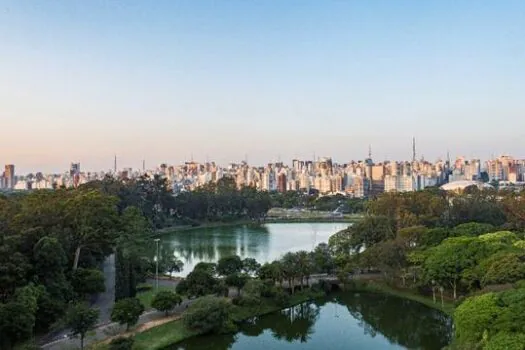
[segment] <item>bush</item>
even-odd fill
[[[159,311],[164,311],[167,317],[169,312],[176,306],[181,304],[182,299],[177,293],[167,290],[169,291],[161,291],[156,294],[151,304],[153,308],[157,309]]]
[[[238,296],[233,298],[232,301],[233,304],[239,306],[251,306],[258,305],[262,302],[261,301],[260,297],[255,296],[251,295],[246,295],[242,296]]]
[[[199,299],[188,308],[183,317],[183,321],[185,326],[191,329],[196,329],[206,333],[212,332],[215,333],[224,333],[232,331],[235,327],[231,318],[231,305],[226,298],[223,298],[211,296],[206,296]]]
[[[133,345],[134,341],[132,337],[119,337],[112,340],[109,345],[109,350],[131,350]]]
[[[274,300],[276,303],[278,305],[283,307],[288,306],[288,305],[290,302],[290,295],[286,292],[282,290],[277,290],[275,295],[274,296]]]
[[[126,330],[129,330],[130,326],[134,325],[138,322],[140,315],[144,312],[145,308],[138,299],[134,298],[126,298],[120,300],[116,302],[113,308],[111,315],[111,320],[118,323],[122,324],[126,324]]]
[[[274,298],[277,292],[277,288],[274,286],[266,284],[264,284],[261,289],[260,293],[262,297],[269,298]]]

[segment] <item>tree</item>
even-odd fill
[[[307,286],[309,286],[309,278],[313,271],[313,265],[312,261],[308,252],[304,251],[300,251],[295,254],[295,260],[297,265],[297,269],[300,280],[301,288],[302,290],[304,287],[303,280],[306,279]]]
[[[479,296],[467,298],[462,304],[458,306],[454,313],[455,335],[458,340],[461,344],[477,345],[481,340],[484,332],[492,327],[492,325],[497,316],[500,311],[496,295],[493,293],[488,293]]]
[[[521,255],[515,253],[506,252],[499,254],[494,254],[481,263],[482,268],[485,273],[482,279],[482,284],[485,285],[493,284],[512,283],[525,278],[525,264]]]
[[[81,256],[82,249],[109,249],[114,242],[116,234],[114,228],[118,226],[118,220],[116,208],[117,198],[107,196],[96,190],[79,191],[72,192],[71,198],[68,200],[65,215],[71,223],[73,235],[71,237],[71,243],[74,248],[74,254],[73,269],[77,269]]]
[[[252,275],[256,275],[258,271],[261,266],[257,261],[256,259],[252,258],[245,258],[242,262],[242,270],[245,274]]]
[[[467,223],[461,224],[455,227],[451,231],[451,236],[459,237],[460,236],[477,236],[494,231],[494,227],[490,224],[474,222]]]
[[[294,253],[288,252],[283,257],[281,260],[282,274],[284,278],[288,280],[289,288],[291,288],[292,294],[294,294],[295,288],[295,278],[300,274],[297,262],[297,257]]]
[[[243,274],[237,273],[233,273],[233,274],[226,276],[225,281],[226,285],[229,286],[237,288],[238,294],[239,296],[241,290],[244,286],[249,278],[248,276]]]
[[[525,350],[525,333],[509,333],[501,332],[489,338],[489,340],[483,348],[485,350]]]
[[[74,290],[81,299],[89,295],[105,292],[104,276],[103,272],[99,270],[91,269],[78,268],[72,272],[71,283]]]
[[[214,263],[204,262],[200,262],[194,267],[193,272],[198,271],[204,271],[213,276],[214,274],[215,276],[217,269],[217,265]]]
[[[320,244],[316,246],[312,254],[312,258],[314,265],[314,269],[319,272],[326,273],[330,274],[333,271],[335,264],[331,254],[330,255],[330,250],[328,244],[324,243],[320,243]]]
[[[350,228],[351,232],[350,241],[351,248],[357,251],[364,247],[368,248],[384,240],[395,238],[395,234],[392,228],[392,222],[385,216],[366,216],[365,218],[355,225]]]
[[[212,332],[215,333],[224,333],[230,331],[234,328],[231,317],[231,303],[225,298],[220,298],[211,296],[207,296],[197,300],[197,301],[190,306],[183,316],[183,321],[186,327],[206,333]]]
[[[99,315],[99,310],[90,308],[86,303],[79,303],[72,306],[69,310],[66,316],[66,325],[71,329],[73,334],[80,336],[81,345],[81,349],[85,348],[84,347],[84,339],[86,334],[89,330],[93,329],[98,319]]]
[[[155,295],[153,300],[151,304],[153,308],[157,309],[157,310],[165,312],[166,317],[170,311],[182,302],[182,298],[176,293],[172,291],[160,291]]]
[[[180,272],[183,270],[184,264],[181,260],[177,258],[173,255],[170,255],[165,264],[167,272],[169,272],[170,278],[171,279],[174,272]]]
[[[145,310],[144,306],[139,299],[135,298],[125,298],[127,299],[122,299],[116,302],[113,308],[111,315],[111,321],[117,322],[121,324],[126,325],[126,330],[129,330],[130,326],[135,325],[138,321],[140,316]]]
[[[451,238],[447,239],[438,246],[431,249],[423,265],[424,275],[428,283],[433,280],[444,286],[451,286],[455,300],[457,297],[457,290],[458,284],[462,278],[464,271],[477,265],[480,261],[486,257],[489,252],[485,243],[476,238],[459,237],[457,238]]]
[[[195,269],[185,278],[184,283],[186,288],[186,292],[189,297],[196,297],[203,296],[216,293],[219,285],[218,281],[206,270]]]
[[[243,269],[243,263],[239,256],[235,255],[231,256],[223,257],[218,261],[217,266],[217,272],[219,275],[226,276],[238,273]]]

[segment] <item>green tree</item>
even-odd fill
[[[490,224],[474,222],[467,223],[461,224],[455,227],[451,231],[451,236],[459,237],[460,236],[477,236],[494,231],[494,227]]]
[[[231,331],[234,327],[231,316],[231,304],[227,299],[210,296],[206,296],[197,300],[197,301],[190,306],[183,316],[183,321],[186,327],[198,330],[204,333],[223,333]]]
[[[71,329],[73,334],[80,336],[81,345],[81,349],[85,348],[84,347],[84,341],[86,333],[93,328],[98,320],[99,315],[99,311],[96,309],[91,309],[87,304],[83,303],[79,303],[72,306],[67,313],[66,318],[66,325]]]
[[[116,237],[116,233],[114,228],[118,226],[118,218],[116,208],[117,198],[107,196],[98,191],[91,190],[89,191],[75,191],[67,202],[65,214],[71,224],[71,230],[73,233],[70,240],[72,247],[74,247],[74,254],[73,269],[77,269],[81,257],[81,253],[83,249],[93,250],[100,249],[109,251],[114,242]]]
[[[261,266],[262,265],[258,263],[256,259],[252,258],[245,258],[242,262],[242,271],[246,274],[251,275],[255,275],[258,271]]]
[[[141,314],[143,313],[145,309],[143,304],[141,304],[140,300],[136,298],[125,298],[127,299],[122,299],[116,302],[113,308],[111,315],[111,321],[117,322],[121,324],[126,325],[126,330],[129,330],[129,328],[137,323]]]
[[[186,292],[189,297],[195,297],[204,296],[210,294],[215,294],[219,285],[218,280],[215,278],[206,270],[194,269],[186,278],[184,281],[186,289]]]
[[[494,321],[500,311],[500,307],[498,305],[498,299],[494,293],[489,293],[478,296],[467,298],[462,304],[458,306],[454,313],[455,335],[458,340],[461,344],[476,346],[482,339],[483,333],[491,328]]]
[[[72,272],[71,281],[72,286],[75,293],[81,298],[94,294],[105,292],[104,276],[103,272],[99,270],[91,269],[78,268]]]
[[[178,305],[182,304],[182,298],[176,293],[172,291],[160,291],[155,295],[153,300],[151,304],[153,308],[154,308],[160,311],[165,312],[166,317],[170,311]]]
[[[233,273],[233,274],[226,276],[225,281],[226,285],[228,286],[237,288],[238,295],[240,295],[241,290],[244,286],[249,278],[248,276],[243,274],[237,273]]]
[[[489,340],[483,348],[485,350],[525,350],[525,333],[506,333],[502,332],[494,335]]]
[[[495,284],[512,283],[525,278],[525,263],[522,255],[508,252],[504,252],[502,253],[493,255],[481,263],[482,268],[485,273],[482,280],[483,285]]]
[[[235,255],[224,257],[218,261],[217,266],[217,272],[219,275],[226,276],[241,272],[243,267],[243,263],[239,256]]]
[[[331,274],[335,266],[334,260],[330,252],[329,245],[325,243],[321,243],[316,246],[313,252],[311,257],[313,261],[315,270],[322,273],[326,273]]]
[[[488,255],[487,247],[485,243],[476,238],[458,237],[460,238],[450,238],[446,240],[438,246],[431,249],[423,265],[424,274],[428,283],[434,281],[443,286],[450,287],[453,291],[454,300],[457,298],[457,291],[458,285],[462,278],[464,271],[475,266]]]
[[[287,252],[283,257],[280,262],[281,262],[282,272],[283,277],[288,281],[288,285],[294,295],[295,287],[295,280],[300,274],[300,273],[297,261],[297,257],[295,253]]]

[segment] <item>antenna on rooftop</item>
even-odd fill
[[[412,160],[415,161],[416,161],[416,141],[414,136],[413,139],[413,155]]]

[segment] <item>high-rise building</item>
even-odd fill
[[[277,190],[282,193],[287,191],[287,178],[285,173],[283,172],[282,172],[278,175],[277,180]]]
[[[5,182],[5,188],[9,189],[13,189],[15,185],[15,166],[12,164],[7,164],[9,165],[5,165],[5,170],[4,174]]]

